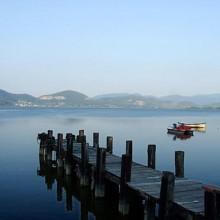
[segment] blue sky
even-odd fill
[[[154,95],[159,96],[173,94],[191,95],[209,93],[220,93],[220,1],[215,0],[153,1],[142,0],[144,1],[114,0],[109,1],[39,0],[17,0],[0,1],[0,88],[13,92],[23,93],[27,92],[34,95],[40,95],[68,89],[80,91],[90,96],[106,93],[119,92],[140,93],[146,95]]]

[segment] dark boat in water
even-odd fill
[[[171,134],[180,135],[193,135],[193,130],[189,127],[182,124],[178,125],[178,126],[175,124],[174,123],[172,128],[167,128],[167,133]]]

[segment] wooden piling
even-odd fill
[[[86,136],[84,135],[83,137],[82,135],[81,151],[81,170],[80,181],[80,185],[85,186],[89,185],[88,168],[88,147],[86,143]]]
[[[129,201],[128,196],[126,192],[126,183],[129,182],[130,182],[131,178],[131,156],[126,154],[123,154],[121,160],[121,175],[120,182],[119,199],[119,205],[118,210],[121,215],[124,216],[129,214]]]
[[[57,142],[57,152],[56,150],[57,155],[57,159],[61,157],[62,152],[63,148],[63,134],[62,133],[58,133],[57,137],[58,135]]]
[[[175,177],[173,173],[168,171],[164,171],[163,174],[161,182],[160,196],[159,205],[159,220],[169,220],[171,212],[170,214],[170,212],[172,207],[172,203],[174,196]]]
[[[98,132],[94,132],[93,135],[93,146],[94,148],[98,148],[99,146],[99,133]]]
[[[219,218],[217,218],[217,212],[218,214],[217,207],[217,203],[216,194],[214,190],[211,188],[207,187],[205,188],[204,197],[204,204],[205,216],[205,220],[219,220]]]
[[[95,192],[95,197],[98,198],[103,198],[105,196],[104,179],[105,170],[106,154],[106,149],[102,148],[97,148],[96,165],[96,175]]]
[[[182,151],[176,151],[175,154],[175,176],[178,177],[183,178],[184,176],[184,152]]]
[[[131,161],[132,161],[132,140],[127,140],[126,143],[126,155],[128,155],[129,156]]]
[[[148,146],[148,167],[154,169],[156,168],[156,145],[151,144],[149,145]]]
[[[51,139],[52,139],[53,135],[53,130],[48,130],[48,138]]]
[[[111,155],[113,152],[113,137],[111,136],[107,136],[107,153],[108,151]]]
[[[84,130],[79,130],[79,136],[84,136]]]

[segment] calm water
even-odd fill
[[[63,202],[57,202],[56,197],[56,181],[53,185],[52,189],[48,190],[45,184],[45,179],[37,175],[37,168],[39,167],[38,148],[36,137],[38,133],[52,129],[56,132],[67,132],[78,133],[78,129],[84,129],[86,133],[88,142],[92,143],[92,133],[96,131],[100,133],[100,144],[105,147],[106,136],[111,134],[114,138],[114,153],[120,155],[125,152],[125,140],[133,140],[134,156],[134,160],[141,163],[146,164],[146,150],[148,144],[157,144],[157,169],[174,171],[174,153],[177,149],[185,151],[185,175],[191,178],[218,185],[220,185],[220,162],[219,158],[220,154],[220,112],[216,111],[165,111],[157,110],[153,111],[139,110],[123,110],[119,109],[113,110],[102,109],[52,110],[48,110],[0,110],[0,147],[1,151],[0,156],[0,220],[15,219],[90,219],[104,219],[104,215],[110,218],[116,214],[111,210],[105,210],[104,203],[96,203],[96,208],[79,202],[79,190],[77,186],[73,186],[72,208],[71,212],[66,211],[66,200],[69,196],[64,197]],[[208,124],[206,132],[196,132],[192,138],[184,140],[176,139],[174,140],[172,135],[167,135],[166,128],[174,122],[180,121],[193,122],[204,121]]]

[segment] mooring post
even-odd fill
[[[174,174],[171,172],[167,171],[163,171],[163,175],[162,176],[160,193],[159,208],[159,220],[169,220],[170,217],[169,217],[171,213],[170,212],[172,207],[172,203],[174,196],[175,178]]]
[[[184,176],[184,152],[182,151],[175,151],[175,176],[178,177],[183,178]]]
[[[132,161],[132,140],[127,140],[126,143],[126,155],[128,155],[129,156],[131,161]]]
[[[59,133],[58,132],[57,145],[56,155],[57,161],[57,167],[59,168],[63,168],[64,164],[63,159],[61,153],[62,155],[63,143],[63,134]]]
[[[86,143],[86,136],[84,136],[86,135],[82,136],[81,149],[81,170],[80,181],[80,185],[85,186],[87,186],[89,184],[88,171],[88,147]]]
[[[155,220],[156,216],[155,217],[156,204],[155,200],[152,200],[154,199],[147,197],[149,198],[145,199],[144,204],[144,220]]]
[[[67,133],[66,137],[67,141],[67,151],[65,161],[65,173],[67,176],[72,175],[73,167],[72,155],[73,151],[73,142],[72,133]]]
[[[105,195],[105,190],[104,181],[105,171],[106,153],[106,149],[102,148],[97,148],[96,163],[96,174],[95,191],[95,197],[98,198],[103,198]]]
[[[53,138],[53,130],[48,130],[48,138],[51,139]]]
[[[113,152],[113,137],[111,136],[107,136],[107,147],[106,151],[110,153],[111,155]]]
[[[98,148],[99,146],[99,133],[98,132],[94,132],[93,135],[93,146],[94,148]]]
[[[152,144],[151,144],[149,145],[148,146],[148,167],[154,169],[156,168],[156,145]]]
[[[119,208],[119,213],[120,213],[124,216],[129,214],[129,204],[127,192],[126,187],[126,183],[130,181],[131,179],[131,165],[132,163],[131,158],[129,155],[125,154],[122,155],[121,170],[120,188],[119,197],[119,205],[118,210]]]
[[[219,218],[217,218],[219,210],[217,210],[217,199],[215,190],[212,187],[206,186],[204,188],[205,192],[204,193],[204,204],[205,216],[205,220],[219,220]]]
[[[79,136],[84,136],[84,130],[79,130]]]

